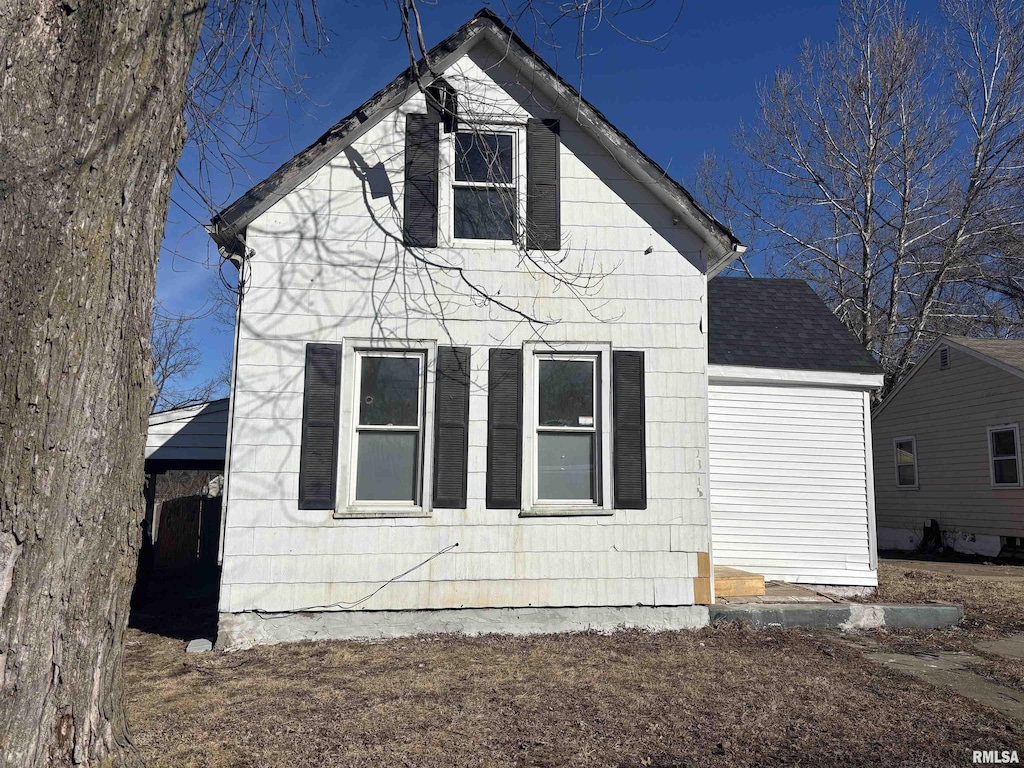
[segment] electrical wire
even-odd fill
[[[425,565],[434,559],[450,551],[459,546],[458,541],[440,550],[416,565],[384,582],[374,590],[360,599],[351,602],[339,601],[325,605],[309,606],[302,608],[285,611],[267,611],[257,610],[253,612],[265,619],[281,619],[296,613],[313,612],[342,612],[351,610],[366,602],[385,588]]]

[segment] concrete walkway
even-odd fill
[[[883,649],[872,639],[863,636],[845,641],[860,650],[868,660],[939,687],[949,687],[959,695],[990,707],[1016,722],[1024,724],[1024,692],[997,684],[971,670],[971,665],[985,662],[984,658],[965,652],[945,652],[910,655],[890,652]],[[1024,655],[1024,635],[1016,635],[1003,640],[979,643],[976,647],[985,652],[1008,658],[1019,659]]]

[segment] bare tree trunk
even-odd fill
[[[143,505],[143,440],[152,385],[148,345],[157,255],[162,237],[171,179],[186,134],[182,117],[185,85],[203,19],[205,0],[169,0],[123,4],[111,0],[15,1],[0,5],[0,344],[4,361],[0,367],[0,765],[15,766],[133,763],[122,706],[122,653]]]

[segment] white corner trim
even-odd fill
[[[797,384],[868,389],[874,389],[883,386],[884,378],[882,374],[866,374],[845,372],[798,370],[708,364],[708,377],[712,383],[734,382],[739,383]]]
[[[878,546],[875,493],[874,465],[870,394],[866,390],[863,394],[863,406],[867,503],[869,554],[869,568],[877,573],[878,565]],[[916,447],[915,450],[915,480],[917,471],[916,466]]]

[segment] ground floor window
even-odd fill
[[[917,464],[916,441],[914,437],[895,438],[894,443],[896,477],[897,487],[917,487],[918,483],[917,470]]]
[[[598,355],[537,355],[536,376],[536,461],[537,481],[536,494],[539,502],[598,504],[600,483],[599,372]]]
[[[417,505],[421,504],[422,430],[424,407],[424,354],[419,352],[389,351],[357,351],[358,372],[357,377],[355,443],[355,503],[371,502]]]
[[[1020,451],[1019,429],[1017,424],[997,427],[989,427],[988,432],[991,474],[991,482],[994,487],[1021,487],[1021,477],[1019,461]]]

